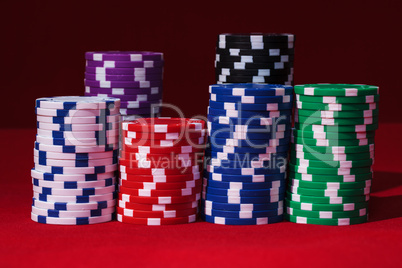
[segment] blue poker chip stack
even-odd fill
[[[33,198],[31,218],[35,222],[50,224],[73,225],[91,224],[111,221],[115,212],[116,198],[116,178],[119,145],[120,100],[116,98],[104,97],[56,97],[52,98],[40,98],[36,100],[37,132],[34,148],[34,167],[31,172],[33,187]]]
[[[275,223],[282,221],[284,204],[287,161],[290,139],[293,91],[292,86],[260,84],[219,84],[209,86],[210,98],[208,113],[209,147],[206,152],[206,160],[207,166],[204,176],[202,203],[202,216],[207,222],[230,225],[251,225]]]
[[[120,112],[124,120],[133,120],[139,117],[158,117],[160,112],[160,105],[162,101],[163,77],[163,68],[164,64],[163,53],[156,52],[134,51],[101,51],[99,52],[86,52],[85,93],[86,96],[105,96],[119,98],[121,102]]]
[[[249,34],[227,34],[219,34],[216,46],[216,57],[215,62],[216,80],[218,84],[229,83],[261,83],[274,84],[293,85],[293,74],[294,46],[295,38],[293,34],[274,34],[270,33],[262,34],[257,33]]]

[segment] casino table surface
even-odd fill
[[[33,166],[33,145],[36,129],[0,129],[0,137],[2,157],[1,166],[2,175],[0,181],[2,191],[0,195],[0,267],[106,267],[122,267],[128,265],[138,267],[247,267],[258,266],[285,267],[352,267],[395,266],[399,263],[402,246],[402,146],[401,138],[402,124],[381,124],[376,134],[376,149],[373,184],[370,205],[370,219],[368,223],[351,226],[330,226],[304,225],[286,222],[271,225],[253,226],[223,226],[200,221],[191,224],[168,226],[141,226],[125,224],[115,221],[107,223],[87,226],[60,226],[39,224],[30,220],[32,189],[30,170]]]

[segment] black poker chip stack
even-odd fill
[[[269,34],[219,34],[216,46],[216,57],[215,62],[216,80],[218,84],[229,83],[263,83],[272,84],[293,85],[294,43],[295,39],[293,34]]]

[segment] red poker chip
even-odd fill
[[[198,213],[198,208],[194,208],[181,210],[159,211],[146,211],[127,209],[119,207],[117,207],[117,213],[122,215],[125,216],[139,218],[171,218],[184,217],[196,214]]]
[[[121,180],[120,178],[120,186],[127,188],[138,189],[143,189],[164,190],[169,190],[182,189],[196,187],[200,187],[202,184],[202,179],[187,181],[183,182],[169,183],[163,183],[141,182],[136,182],[125,180]]]
[[[153,225],[155,226],[164,225],[183,224],[195,222],[197,218],[196,214],[185,217],[169,218],[139,218],[124,216],[120,214],[117,214],[117,220],[121,222],[126,223],[144,225]]]
[[[119,200],[121,200],[125,202],[135,203],[146,204],[179,204],[192,202],[200,200],[201,195],[197,194],[189,196],[176,196],[154,197],[144,197],[134,196],[127,194],[119,193]]]
[[[175,175],[190,174],[199,173],[202,171],[202,167],[198,165],[188,167],[176,168],[164,168],[166,169],[160,168],[131,168],[121,163],[120,162],[119,168],[120,166],[120,172],[129,173],[127,174],[146,175]]]
[[[194,130],[201,131],[205,128],[205,121],[199,119],[183,118],[164,118],[161,117],[157,118],[141,118],[128,122],[122,122],[122,129],[128,131],[142,132],[165,133],[177,132],[181,133],[184,131]]]
[[[207,132],[205,128],[204,130],[199,131],[191,130],[188,132],[183,132],[163,133],[135,132],[123,130],[122,132],[122,136],[126,138],[138,139],[153,140],[181,140],[185,139],[196,140],[202,137],[206,137]]]
[[[179,154],[186,154],[200,152],[204,151],[205,147],[205,145],[190,146],[190,145],[183,146],[167,147],[163,147],[141,146],[132,146],[124,144],[123,143],[122,148],[122,149],[129,152],[133,152],[151,154],[172,154],[170,153]]]
[[[125,202],[119,199],[118,203],[118,207],[130,209],[134,210],[151,211],[161,211],[178,210],[182,210],[189,209],[198,208],[199,204],[199,202],[197,201],[179,204],[162,204],[164,205],[156,204],[144,204]]]
[[[188,181],[197,180],[201,178],[201,173],[182,174],[176,175],[143,175],[129,174],[124,172],[120,172],[120,179],[123,180],[131,181],[136,182],[145,182],[166,183],[184,182]]]
[[[133,152],[125,151],[121,151],[120,154],[122,159],[135,160],[157,161],[161,161],[170,162],[179,160],[194,159],[203,159],[204,155],[204,151],[194,153],[182,154],[173,154],[175,153],[167,154],[146,154]]]
[[[136,147],[141,146],[149,146],[153,148],[169,148],[181,146],[187,146],[200,147],[206,143],[206,138],[204,137],[192,140],[188,139],[174,140],[164,140],[142,139],[135,139],[124,137],[123,141],[126,146]]]
[[[127,194],[132,196],[151,197],[155,197],[176,196],[191,196],[201,192],[201,185],[197,186],[199,187],[181,189],[169,190],[157,190],[143,189],[139,189],[129,188],[121,186],[119,188],[119,192],[123,194]]]
[[[120,165],[123,165],[132,168],[148,168],[146,169],[152,168],[173,169],[180,169],[200,165],[203,163],[202,160],[199,160],[198,163],[193,159],[180,160],[174,161],[151,161],[143,160],[137,161],[139,160],[129,160],[120,158],[119,161]]]

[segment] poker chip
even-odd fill
[[[281,222],[283,219],[283,215],[278,216],[266,217],[262,217],[246,219],[242,218],[234,218],[213,216],[203,215],[202,213],[201,217],[207,222],[224,225],[260,225],[276,223]]]
[[[202,181],[201,174],[203,170],[202,161],[204,153],[206,138],[206,129],[205,122],[197,119],[179,118],[142,118],[131,121],[122,122],[123,148],[119,161],[120,167],[118,220],[127,223],[146,225],[180,224],[194,222],[199,209],[198,205],[202,188]]]
[[[205,161],[207,169],[203,172],[202,213],[205,220],[212,223],[236,225],[249,225],[275,223],[282,220],[287,164],[287,155],[290,143],[290,129],[293,92],[292,87],[275,84],[270,85],[256,84],[219,84],[210,86],[210,106],[208,110],[208,148],[205,153]],[[269,56],[266,61],[270,63]]]
[[[98,52],[86,52],[85,59],[87,60],[85,74],[85,96],[100,96],[115,97],[121,99],[120,112],[123,116],[131,116],[152,117],[159,116],[160,108],[156,105],[162,103],[163,73],[164,62],[163,53],[143,51],[100,51]]]
[[[119,111],[121,103],[119,99],[108,97],[71,97],[40,98],[36,100],[37,125],[38,129],[34,146],[34,167],[31,171],[33,195],[32,210],[31,216],[32,220],[40,223],[70,225],[92,224],[111,221],[115,212],[116,196],[116,179],[119,133],[120,116]]]
[[[204,210],[209,209],[228,211],[233,211],[237,213],[244,212],[263,211],[279,209],[284,208],[283,201],[267,203],[255,204],[235,204],[223,203],[206,200],[205,200],[201,202],[204,209]]]
[[[163,225],[182,224],[195,222],[196,221],[197,215],[196,214],[184,217],[170,218],[141,218],[126,216],[120,215],[122,214],[117,214],[117,220],[120,222],[133,224],[148,225],[152,225],[156,226]]]
[[[372,176],[372,164],[374,163],[375,131],[378,127],[378,111],[379,91],[377,86],[345,84],[310,84],[295,86],[296,99],[295,122],[292,132],[291,143],[288,187],[286,197],[286,211],[285,218],[291,222],[309,224],[332,225],[346,225],[362,223],[367,221],[368,213],[368,201],[370,196]]]
[[[215,69],[217,84],[236,83],[263,83],[285,85],[293,85],[293,79],[294,43],[294,35],[288,34],[219,34],[216,46]],[[223,94],[218,92],[216,94]]]
[[[32,213],[31,214],[31,219],[36,222],[41,223],[47,224],[66,225],[84,225],[102,223],[111,221],[113,218],[113,214],[106,215],[93,217],[86,217],[64,218],[48,217],[39,215]]]
[[[286,214],[285,213],[284,218],[289,221],[302,224],[308,224],[325,225],[342,226],[347,225],[351,225],[364,223],[368,221],[368,215],[366,215],[358,217],[349,218],[329,219],[315,218],[309,217],[305,217],[295,216]]]
[[[368,207],[368,203],[366,202],[355,203],[335,204],[323,204],[309,203],[286,200],[286,207],[306,211],[354,211],[362,209],[367,209]]]

